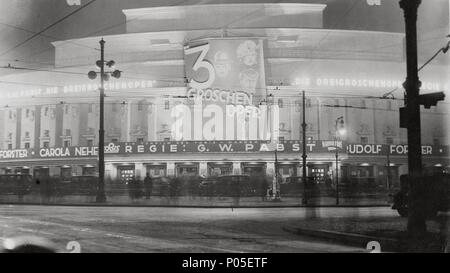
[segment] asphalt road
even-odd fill
[[[248,208],[229,209],[217,208],[176,208],[124,207],[86,207],[1,205],[0,210],[0,241],[10,237],[21,235],[34,235],[51,239],[59,249],[64,250],[69,241],[76,241],[81,245],[81,252],[160,252],[164,253],[175,252],[220,252],[235,253],[258,252],[293,253],[310,252],[366,252],[363,248],[350,247],[323,242],[288,233],[282,230],[283,225],[304,221],[312,217],[390,216],[396,214],[389,208],[258,208],[254,209]]]

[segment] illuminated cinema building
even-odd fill
[[[349,179],[386,185],[388,162],[393,184],[398,182],[399,175],[407,172],[406,129],[399,128],[399,108],[404,106],[402,85],[406,74],[403,28],[387,32],[366,23],[354,28],[335,29],[330,21],[342,21],[343,11],[336,15],[327,11],[326,1],[297,1],[305,3],[237,3],[157,7],[123,8],[125,33],[73,39],[53,42],[55,53],[54,68],[44,71],[27,71],[1,77],[2,85],[0,92],[0,170],[2,174],[15,172],[64,177],[96,174],[99,116],[99,79],[91,80],[86,76],[100,57],[99,40],[105,39],[105,60],[115,60],[115,68],[123,71],[120,79],[112,78],[105,83],[105,158],[106,178],[126,180],[133,175],[171,176],[192,175],[256,174],[274,175],[275,166],[274,147],[278,147],[277,160],[282,177],[301,176],[301,144],[302,102],[301,91],[305,91],[308,176],[312,176],[317,183],[323,183],[326,177],[334,178],[336,168],[334,146],[339,146],[339,175],[341,180]],[[447,100],[430,109],[422,109],[422,139],[425,169],[444,171],[449,169],[449,105]],[[443,91],[448,95],[450,80],[449,57],[445,55],[429,64],[420,74],[422,93]],[[419,52],[421,64],[447,41],[443,38],[427,44],[428,52]],[[391,4],[383,0],[379,7],[362,0],[361,17],[375,9],[391,9]],[[336,124],[345,127],[346,135],[337,135]],[[7,82],[22,82],[23,85],[8,85]],[[444,11],[448,13],[448,2]]]

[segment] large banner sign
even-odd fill
[[[262,39],[214,39],[210,40],[206,43],[194,46],[185,49],[185,64],[186,76],[189,82],[188,97],[197,98],[213,102],[221,102],[227,104],[241,104],[248,105],[254,103],[258,103],[266,94],[265,71],[264,67],[263,46]],[[254,101],[255,96],[258,101]]]
[[[281,153],[297,153],[301,152],[302,146],[300,141],[283,141],[276,144],[273,144],[268,141],[180,141],[178,142],[147,142],[142,144],[132,143],[111,143],[105,146],[105,155],[123,155],[156,154],[195,153],[199,154],[204,153],[272,153],[276,150]],[[17,160],[15,159],[52,158],[89,157],[96,157],[98,154],[98,147],[59,147],[57,148],[23,149],[17,150],[6,150],[0,151],[0,161]],[[330,148],[326,141],[311,141],[306,144],[308,153],[330,152]],[[338,148],[342,146],[342,142],[338,142]]]
[[[348,155],[357,156],[366,156],[381,155],[385,156],[389,155],[400,156],[404,156],[408,154],[408,145],[404,144],[397,145],[375,144],[347,144],[346,149]],[[449,146],[440,146],[422,145],[422,155],[435,156],[449,156]]]
[[[266,95],[265,71],[264,66],[263,45],[262,40],[253,38],[232,38],[228,39],[213,39],[200,43],[185,48],[185,71],[188,82],[187,103],[177,105],[172,109],[171,116],[175,121],[172,126],[172,138],[177,141],[204,140],[202,141],[265,140],[278,139],[279,116],[278,105],[269,106],[260,104]]]
[[[183,141],[161,142],[147,142],[142,144],[132,143],[111,143],[105,146],[105,155],[110,156],[114,155],[121,156],[146,155],[157,154],[171,154],[190,153],[195,154],[222,153],[272,153],[276,150],[280,153],[302,153],[302,142],[297,140],[285,141],[281,141],[275,144],[268,141],[262,141],[256,140],[254,141]],[[407,145],[363,144],[346,144],[341,141],[311,141],[306,144],[307,153],[334,153],[337,146],[339,152],[350,156],[386,156],[387,154],[397,156],[407,156]],[[98,147],[56,147],[54,148],[24,149],[10,150],[0,150],[0,161],[22,160],[33,159],[75,158],[79,157],[90,158],[98,156]],[[425,146],[421,147],[423,156],[449,156],[449,146]]]

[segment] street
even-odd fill
[[[313,252],[366,252],[365,248],[357,248],[333,244],[302,237],[283,231],[282,226],[315,217],[376,217],[381,216],[396,217],[395,212],[386,207],[380,208],[240,208],[236,209],[212,208],[116,207],[79,207],[57,206],[25,206],[1,205],[0,210],[0,240],[18,235],[33,235],[51,239],[61,250],[65,250],[67,244],[71,241],[79,242],[82,253],[103,252],[146,252],[159,253],[182,252],[216,252],[235,253],[258,252],[292,253]]]

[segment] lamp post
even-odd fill
[[[97,61],[96,64],[100,69],[100,102],[99,125],[98,159],[99,180],[98,183],[98,189],[96,198],[96,202],[101,203],[106,202],[105,186],[104,179],[105,168],[104,157],[104,96],[105,98],[104,89],[104,81],[109,81],[109,74],[116,78],[120,78],[121,74],[121,71],[117,70],[110,72],[105,72],[105,64],[111,68],[116,63],[112,60],[105,63],[104,58],[104,46],[105,42],[102,38],[100,41],[101,53],[100,60]],[[94,80],[97,76],[98,72],[94,71],[90,71],[88,74],[89,79]]]
[[[338,139],[338,134],[340,135],[344,135],[345,133],[344,123],[343,116],[336,118],[335,127],[335,135],[334,140],[335,138],[335,147],[336,171],[336,197],[336,205],[339,205],[339,168],[338,166],[339,156],[337,143]]]
[[[303,192],[303,198],[302,203],[303,205],[307,205],[307,182],[306,161],[307,157],[306,150],[306,127],[307,127],[305,115],[306,111],[305,110],[305,91],[302,91],[302,119],[302,149],[303,147],[302,156],[302,172]]]

